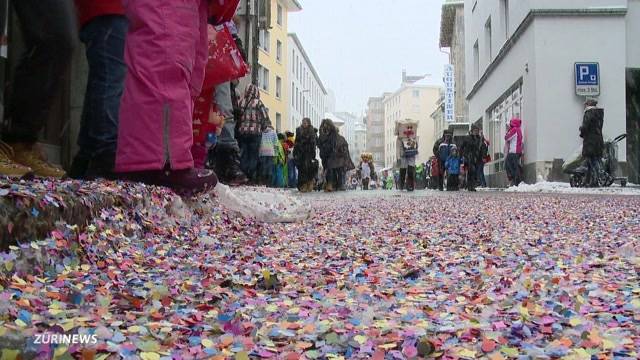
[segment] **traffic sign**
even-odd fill
[[[600,95],[600,82],[599,63],[575,63],[575,74],[576,94],[580,96],[596,96]]]

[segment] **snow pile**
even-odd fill
[[[640,195],[640,189],[632,185],[628,185],[628,187],[621,187],[620,185],[616,184],[608,188],[572,188],[569,183],[554,182],[540,181],[535,184],[527,184],[523,183],[516,187],[511,187],[505,190],[505,192],[520,193],[548,193],[571,194],[593,194],[616,195]]]

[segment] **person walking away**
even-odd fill
[[[127,68],[124,59],[125,39],[128,28],[128,22],[125,16],[122,0],[109,0],[98,2],[90,0],[75,0],[80,28],[79,36],[86,49],[86,58],[89,66],[89,70],[79,133],[77,141],[79,149],[73,160],[69,170],[69,177],[76,179],[91,179],[97,177],[113,178],[116,153],[120,103],[124,87],[124,82]]]
[[[259,153],[259,163],[258,170],[259,168],[258,185],[272,186],[275,167],[275,160],[278,150],[279,142],[275,130],[271,127],[267,127],[262,134],[261,139],[261,143]]]
[[[294,157],[293,152],[295,145],[295,135],[293,132],[287,131],[285,133],[286,138],[285,142],[287,157],[288,181],[288,188],[297,188],[297,169]]]
[[[477,167],[478,172],[477,177],[481,188],[486,188],[487,186],[485,171],[485,166],[491,161],[491,157],[489,153],[489,149],[490,143],[484,135],[482,130],[480,130],[480,135],[483,140],[483,144],[482,151],[483,157],[482,166]]]
[[[453,143],[453,133],[449,130],[445,130],[441,139],[440,139],[435,143],[433,148],[433,152],[436,157],[438,161],[438,167],[439,171],[437,172],[440,176],[437,177],[437,186],[440,191],[444,191],[444,185],[445,169],[444,165],[449,156]]]
[[[335,163],[333,164],[335,171],[337,179],[337,187],[338,191],[346,191],[346,176],[347,172],[356,169],[351,159],[348,143],[344,137],[337,132],[336,150],[336,154]]]
[[[285,188],[287,179],[286,174],[286,156],[283,144],[285,139],[284,134],[277,134],[276,152],[274,174],[272,185],[277,188]]]
[[[321,123],[318,140],[318,146],[322,163],[324,183],[324,192],[334,192],[338,187],[338,178],[336,169],[337,143],[338,136],[337,129],[330,119],[324,119]]]
[[[586,160],[584,165],[587,169],[586,183],[588,187],[600,187],[599,180],[602,170],[602,159],[604,151],[603,125],[604,123],[604,109],[597,107],[598,103],[596,99],[587,99],[583,116],[583,121],[580,127],[580,136],[583,140],[582,157]]]
[[[309,118],[304,118],[301,125],[296,129],[295,142],[293,153],[293,157],[298,171],[297,187],[300,192],[305,193],[312,192],[315,184],[315,178],[318,172],[318,161],[316,160],[317,130],[313,127]]]
[[[0,144],[0,176],[21,177],[31,174],[44,177],[62,178],[66,175],[62,169],[47,162],[42,151],[36,144],[39,135],[49,117],[70,61],[73,49],[73,40],[77,34],[74,6],[72,0],[20,0],[11,2],[16,14],[25,45],[25,49],[11,77],[11,81],[7,93],[7,105]]]
[[[361,165],[362,190],[369,190],[369,184],[371,177],[371,170],[368,162],[364,162]]]
[[[460,172],[462,164],[462,160],[459,155],[457,148],[452,148],[450,155],[445,164],[447,175],[447,191],[459,191],[459,182]]]
[[[263,131],[268,127],[272,126],[267,110],[260,98],[260,91],[256,85],[250,84],[245,91],[245,95],[240,104],[243,113],[239,124],[237,137],[241,152],[241,166],[242,170],[249,178],[252,183],[257,183],[257,171],[259,156],[259,149]]]
[[[478,126],[473,125],[469,135],[463,143],[461,150],[461,154],[464,160],[464,166],[467,176],[467,180],[466,187],[468,191],[475,192],[478,184],[477,173],[478,175],[477,166],[484,166],[483,161],[483,155],[482,151],[483,145],[483,140],[480,136],[480,130]]]
[[[156,0],[137,0],[124,2],[129,27],[125,47],[125,60],[128,69],[125,81],[125,89],[121,101],[115,171],[121,179],[168,187],[181,194],[193,194],[215,187],[218,177],[212,170],[195,169],[191,151],[193,140],[193,99],[201,93],[208,50],[207,32],[208,0],[165,0],[160,3]]]
[[[509,123],[507,132],[505,136],[505,152],[507,155],[505,165],[508,179],[510,182],[510,186],[517,186],[521,183],[522,179],[521,161],[523,149],[523,134],[521,126],[522,124],[522,120],[518,118],[512,118]]]

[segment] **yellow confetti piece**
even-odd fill
[[[457,355],[464,358],[470,358],[472,359],[476,357],[476,352],[468,349],[462,349],[458,351]]]
[[[201,343],[205,348],[212,348],[214,345],[213,341],[212,341],[208,339],[203,339],[202,338]]]
[[[126,330],[131,333],[136,333],[140,332],[140,327],[138,326],[131,326]]]
[[[381,345],[378,347],[385,350],[389,350],[393,349],[398,346],[397,345],[396,343],[386,343],[388,344]]]
[[[502,347],[500,350],[502,353],[508,356],[513,357],[517,357],[519,354],[518,350],[516,348]]]
[[[276,312],[278,311],[278,307],[275,305],[272,304],[267,306],[266,305],[265,310],[268,312]]]
[[[244,352],[240,352],[235,355],[235,360],[249,360],[249,357],[247,353],[247,352],[242,351]]]
[[[366,343],[367,339],[367,337],[362,335],[356,335],[354,338],[354,340],[358,343],[362,345],[362,344]]]
[[[57,348],[56,349],[54,353],[54,357],[52,358],[56,359],[63,356],[63,355],[67,353],[68,349],[69,348],[65,346],[61,346]]]
[[[81,269],[84,271],[89,271],[91,269],[90,265],[86,264],[82,264],[84,265],[81,265]]]
[[[105,360],[111,355],[109,354],[103,354],[99,355],[99,356],[94,359],[96,360]]]
[[[27,324],[23,321],[20,319],[16,319],[14,323],[20,327],[24,327],[23,328],[27,327]]]
[[[7,271],[12,271],[13,268],[13,264],[14,265],[12,261],[8,261],[6,262],[5,263],[5,267]]]
[[[575,327],[583,323],[581,321],[579,318],[571,318],[569,322],[572,327]]]
[[[160,359],[160,355],[158,353],[152,352],[142,352],[140,355],[141,359],[144,360],[158,360]]]
[[[614,348],[615,346],[615,345],[612,341],[604,339],[602,343],[602,346],[604,350],[610,350]]]
[[[7,349],[3,349],[1,353],[1,357],[0,358],[3,360],[16,360],[18,357],[20,353],[19,350]]]
[[[58,309],[49,309],[49,313],[54,316],[59,314],[63,312],[62,310]]]

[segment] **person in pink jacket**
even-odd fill
[[[200,92],[204,77],[204,70],[207,54],[207,36],[208,0],[124,0],[125,12],[130,24],[126,42],[125,59],[128,69],[120,111],[120,120],[115,170],[123,179],[172,188],[179,193],[197,193],[217,185],[217,177],[211,170],[195,169],[190,150],[193,142],[192,123],[194,99]]]
[[[505,141],[506,165],[505,163],[508,178],[512,186],[518,186],[522,180],[521,158],[523,151],[523,134],[521,126],[522,124],[522,120],[518,118],[513,118],[510,122],[505,137]]]

